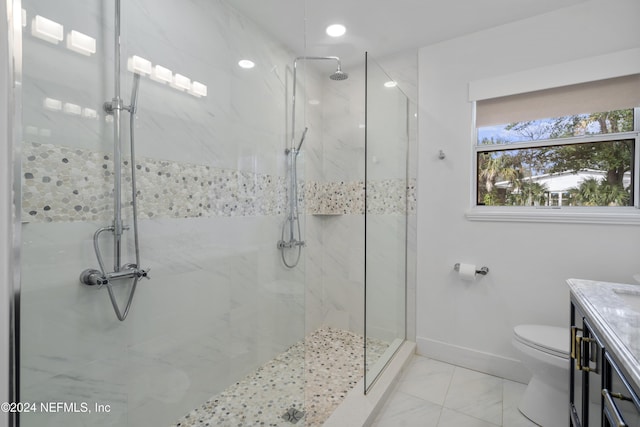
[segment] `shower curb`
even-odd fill
[[[355,427],[365,427],[371,425],[397,382],[402,372],[415,353],[416,347],[416,342],[405,341],[399,348],[394,356],[370,390],[368,394],[363,394],[364,386],[364,378],[360,380],[352,390],[347,395],[345,399],[332,414],[323,425],[323,427],[343,427],[347,425]]]

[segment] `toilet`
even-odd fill
[[[551,427],[567,425],[569,417],[569,382],[570,334],[568,328],[538,325],[519,325],[514,328],[513,346],[521,352],[521,361],[533,375],[526,389],[518,408],[530,420],[543,427]]]

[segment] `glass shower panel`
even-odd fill
[[[82,286],[78,280],[81,270],[98,267],[92,237],[98,228],[113,226],[114,152],[114,116],[103,111],[103,103],[114,99],[114,38],[116,1],[24,0],[23,61],[23,222],[21,324],[21,401],[67,403],[56,413],[24,413],[20,426],[113,426],[226,424],[281,423],[284,418],[300,417],[304,408],[305,258],[292,270],[283,265],[277,245],[287,204],[287,159],[283,151],[290,145],[292,60],[305,52],[293,52],[228,1],[121,0],[121,95],[125,107],[130,105],[134,72],[141,74],[135,123],[136,161],[141,267],[149,268],[151,279],[139,283],[128,318],[122,322],[117,319],[105,288]],[[135,260],[132,230],[129,112],[122,111],[124,261]],[[112,231],[102,233],[99,243],[106,266],[113,266]],[[132,285],[125,281],[113,284],[116,299],[122,306]],[[241,59],[254,61],[254,68],[241,68],[238,64]],[[298,181],[304,179],[304,169],[299,169]]]
[[[409,136],[409,101],[376,61],[367,54],[366,63],[366,191],[365,236],[366,258],[365,285],[365,389],[369,389],[382,370],[405,339],[406,331],[407,195],[407,159]]]
[[[109,186],[105,176],[110,172],[107,158],[107,139],[113,134],[100,111],[101,104],[107,100],[106,87],[113,81],[112,66],[108,67],[103,46],[98,46],[105,36],[101,20],[103,4],[99,1],[75,2],[26,1],[22,1],[23,15],[23,93],[22,189],[21,324],[20,397],[22,402],[88,402],[109,404],[110,413],[95,413],[90,419],[87,414],[26,412],[20,415],[20,426],[81,425],[94,421],[96,425],[102,425],[110,419],[121,420],[128,409],[126,389],[113,379],[115,372],[125,369],[128,358],[127,331],[107,321],[114,317],[105,295],[95,295],[78,283],[79,272],[95,263],[90,237],[107,219],[106,212],[114,207],[109,198],[113,185]],[[81,53],[66,48],[65,35],[72,30],[85,35],[89,50]],[[96,42],[94,54],[91,41],[88,36]],[[112,253],[108,243],[103,250]]]

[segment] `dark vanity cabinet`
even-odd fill
[[[604,384],[601,392],[603,397],[602,415],[603,421],[602,426],[609,427],[640,426],[640,401],[636,393],[633,388],[626,379],[628,376],[621,367],[612,354],[605,353],[603,376]]]
[[[589,321],[578,307],[571,304],[571,338],[570,383],[570,425],[574,427],[601,426],[601,412],[602,366],[604,355],[604,347],[600,339],[591,326]]]
[[[571,357],[569,401],[570,409],[570,416],[569,425],[573,427],[640,427],[640,402],[634,389],[627,379],[629,377],[622,368],[615,355],[608,352],[600,333],[592,327],[592,323],[579,307],[572,300],[571,309]]]

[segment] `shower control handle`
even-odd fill
[[[151,278],[149,274],[150,268],[145,269],[141,269],[137,270],[136,274],[138,278],[145,278],[150,280]]]
[[[138,269],[135,264],[125,264],[122,271],[112,272],[103,274],[101,271],[94,269],[87,269],[82,272],[80,276],[80,282],[85,285],[92,286],[97,286],[99,287],[110,284],[110,282],[125,279],[137,277],[138,279],[143,278],[151,279],[149,273],[150,269]]]
[[[90,286],[96,286],[100,287],[109,283],[108,278],[103,275],[99,270],[91,269],[86,269],[81,273],[80,278],[80,283]]]
[[[113,115],[116,110],[123,110],[128,111],[135,114],[136,105],[134,104],[136,100],[132,100],[133,104],[128,106],[124,104],[122,98],[117,97],[109,101],[105,101],[103,104],[103,110],[109,115]],[[137,74],[138,78],[139,80],[139,75]]]
[[[299,247],[305,247],[307,242],[296,240],[295,239],[290,241],[279,240],[277,244],[277,248],[279,249]]]
[[[142,269],[138,268],[137,264],[133,263],[128,263],[122,266],[122,270],[126,276],[130,277],[145,278],[149,279],[151,278],[149,274],[150,268]]]

